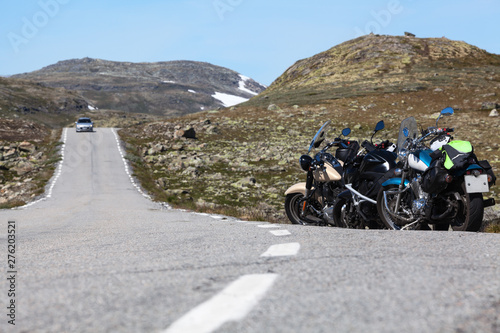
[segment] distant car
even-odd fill
[[[80,117],[76,123],[76,132],[86,131],[93,132],[93,123],[91,119],[87,117],[82,117],[81,119]]]

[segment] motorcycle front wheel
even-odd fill
[[[399,186],[395,185],[389,185],[380,190],[377,197],[377,210],[382,221],[387,228],[393,230],[401,230],[406,225],[411,225],[406,229],[410,230],[421,229],[421,223],[413,223],[418,220],[412,215],[411,209],[412,195],[410,191],[407,191],[401,194],[401,199],[399,203],[399,208],[397,212],[394,212],[396,206],[398,194],[394,193],[398,191]],[[393,193],[384,193],[386,192],[395,192]]]
[[[306,225],[308,223],[303,219],[301,217],[302,207],[304,196],[302,193],[291,193],[286,196],[285,203],[285,211],[288,218],[292,224]]]

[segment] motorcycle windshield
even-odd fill
[[[331,121],[327,121],[318,131],[314,137],[310,145],[308,153],[310,153],[313,148],[317,148],[325,139],[326,137],[326,133]]]
[[[397,145],[397,152],[398,156],[406,147],[405,144],[406,140],[410,139],[414,139],[418,137],[418,128],[417,123],[414,117],[410,117],[405,119],[401,122],[398,138]]]

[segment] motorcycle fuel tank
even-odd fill
[[[314,179],[317,181],[322,182],[328,182],[337,181],[341,180],[341,176],[330,163],[326,162],[325,161],[323,169],[318,169],[313,172]]]
[[[396,165],[396,156],[393,152],[389,152],[385,150],[376,150],[367,154],[364,158],[361,164],[360,169],[360,174],[372,174],[377,177],[384,174]]]
[[[430,151],[418,151],[414,153],[413,153],[408,156],[409,166],[414,169],[423,172],[429,167],[431,162],[431,158],[429,155]]]

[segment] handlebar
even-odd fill
[[[347,148],[349,144],[349,142],[348,140],[344,140],[339,138],[336,138],[334,141],[327,145],[327,148],[330,148],[334,146],[338,147]]]
[[[362,142],[361,146],[365,149],[370,152],[377,149],[372,143],[367,140],[366,140]]]

